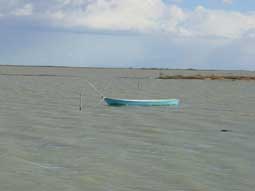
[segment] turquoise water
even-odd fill
[[[208,81],[176,80],[160,80],[154,79],[159,75],[159,71],[145,70],[107,69],[47,68],[19,67],[2,67],[0,69],[0,190],[23,191],[31,190],[46,191],[58,190],[125,191],[141,190],[176,191],[250,191],[255,189],[255,84],[251,81]],[[109,107],[101,102],[100,98],[88,84],[87,79],[93,82],[105,96],[122,98],[145,99],[168,98],[181,98],[181,107]],[[79,112],[80,96],[81,91],[83,95],[83,110]],[[192,73],[192,71],[162,71],[166,73]]]

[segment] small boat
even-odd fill
[[[169,106],[173,105],[176,106],[178,105],[180,101],[177,99],[164,99],[146,100],[138,100],[124,99],[120,99],[110,98],[104,97],[103,99],[108,105],[113,106]]]

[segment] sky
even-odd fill
[[[255,70],[255,0],[250,0],[0,0],[0,65],[39,65],[109,67],[137,67],[180,68],[242,70]]]

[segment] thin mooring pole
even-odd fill
[[[82,111],[82,93],[80,93],[80,111]]]
[[[142,84],[140,80],[139,79],[137,85],[138,89],[141,89],[142,88]]]

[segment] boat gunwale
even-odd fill
[[[171,99],[155,99],[145,100],[139,99],[141,100],[137,99],[128,99],[114,98],[105,97],[103,98],[104,100],[107,99],[119,101],[134,102],[156,102],[171,101],[179,101],[179,99],[169,98]]]

